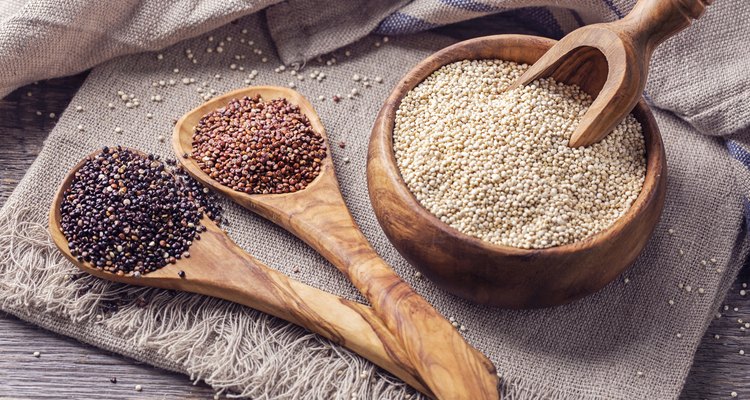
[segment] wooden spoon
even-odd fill
[[[307,243],[343,272],[371,303],[375,314],[382,319],[387,327],[399,340],[419,375],[438,398],[453,399],[498,399],[497,380],[494,367],[485,356],[465,342],[456,329],[425,300],[413,291],[372,248],[353,220],[341,195],[330,154],[323,160],[320,175],[303,190],[293,193],[280,194],[252,195],[236,191],[219,183],[204,173],[192,158],[182,156],[192,152],[192,137],[195,127],[203,116],[228,104],[231,99],[259,95],[265,99],[285,98],[291,103],[297,105],[308,118],[314,130],[326,139],[324,128],[312,105],[298,92],[286,88],[266,86],[243,88],[213,99],[190,111],[179,120],[174,128],[173,147],[185,169],[200,182],[229,197],[234,201],[283,227]]]
[[[413,387],[429,396],[434,396],[424,385],[402,349],[401,345],[369,307],[333,295],[289,278],[285,275],[268,267],[238,247],[214,222],[204,217],[201,222],[207,229],[189,248],[191,256],[139,277],[121,276],[98,269],[90,263],[81,262],[71,254],[67,240],[61,229],[61,204],[65,191],[70,185],[76,172],[85,163],[85,159],[76,165],[66,177],[58,190],[51,207],[49,218],[49,231],[54,242],[64,256],[80,269],[99,278],[132,285],[154,287],[197,293],[227,300],[250,307],[301,326],[353,351],[395,375]],[[179,277],[178,271],[184,271],[185,278]],[[88,157],[95,156],[98,151]]]
[[[535,63],[511,86],[509,90],[528,84],[541,77],[552,76],[558,81],[577,85],[596,98],[581,120],[569,143],[571,147],[587,146],[598,142],[606,136],[631,112],[641,97],[646,83],[649,64],[653,50],[665,40],[690,25],[691,21],[700,17],[713,0],[639,0],[631,11],[625,18],[613,22],[588,25],[575,30],[563,38]]]

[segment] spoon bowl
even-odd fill
[[[395,375],[413,387],[429,396],[434,396],[424,385],[398,341],[369,307],[341,298],[294,280],[260,262],[237,246],[218,225],[205,217],[200,221],[206,228],[199,240],[194,240],[189,249],[191,256],[138,277],[130,275],[119,275],[96,268],[92,263],[78,260],[71,252],[61,226],[61,205],[65,191],[70,187],[76,173],[89,158],[98,155],[98,150],[77,164],[64,179],[52,203],[49,216],[49,231],[53,241],[63,255],[82,271],[102,279],[131,285],[162,288],[201,294],[219,298],[241,304],[299,325],[355,352]],[[180,271],[184,272],[184,278],[179,275]]]
[[[496,369],[487,358],[467,343],[451,324],[399,277],[387,263],[380,258],[359,229],[349,212],[341,194],[329,150],[322,161],[320,173],[305,189],[290,193],[276,194],[249,194],[233,190],[210,177],[191,156],[194,128],[203,116],[228,104],[232,99],[259,95],[264,99],[283,98],[300,109],[307,117],[314,131],[324,138],[327,149],[330,149],[322,122],[310,102],[297,92],[287,88],[263,86],[239,89],[213,99],[185,114],[176,124],[173,135],[174,150],[186,171],[203,184],[223,194],[239,204],[272,221],[304,241],[338,268],[370,302],[373,310],[393,335],[399,340],[412,364],[427,387],[439,398],[493,399],[498,397]]]
[[[444,65],[467,59],[500,59],[519,63],[532,64],[555,44],[555,40],[525,35],[495,35],[464,41],[443,49],[419,63],[397,84],[381,109],[373,128],[369,146],[367,172],[370,197],[379,223],[394,246],[409,262],[440,287],[449,292],[477,303],[508,308],[540,308],[567,303],[597,291],[618,276],[639,255],[652,233],[662,211],[666,188],[666,159],[658,127],[647,105],[642,101],[636,105],[632,115],[642,124],[645,141],[647,169],[642,190],[628,211],[607,229],[579,242],[545,249],[523,249],[492,244],[464,234],[440,220],[421,205],[409,190],[400,173],[393,150],[393,131],[396,111],[405,95],[436,70]]]

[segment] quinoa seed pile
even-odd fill
[[[113,148],[105,147],[99,154],[88,159],[75,175],[61,202],[61,228],[68,242],[71,253],[81,262],[91,263],[95,268],[120,275],[138,276],[158,269],[189,255],[188,250],[193,240],[200,240],[200,234],[205,228],[200,222],[204,214],[216,220],[220,219],[221,208],[214,203],[215,196],[179,169],[172,171],[155,155],[144,156],[121,147]],[[176,165],[173,160],[168,165]]]
[[[251,98],[234,99],[227,105],[204,116],[195,128],[193,138],[193,157],[203,171],[222,184],[237,191],[253,194],[272,194],[294,192],[303,189],[319,175],[322,161],[326,156],[326,147],[322,136],[313,130],[307,117],[301,112],[299,107],[282,98],[265,101],[259,95]]]
[[[601,142],[585,148],[569,148],[568,142],[580,119],[592,102],[591,97],[577,87],[558,83],[551,79],[540,79],[524,87],[506,93],[506,89],[528,66],[500,60],[466,60],[443,66],[405,95],[396,113],[393,141],[397,164],[408,187],[422,205],[444,222],[464,233],[495,244],[523,248],[544,248],[577,242],[606,228],[627,211],[640,192],[646,172],[645,145],[640,125],[631,114]]]

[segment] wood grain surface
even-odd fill
[[[0,313],[0,399],[212,399],[213,391],[203,384],[193,385],[188,377],[155,368],[40,329],[6,314]],[[82,74],[72,77],[42,82],[19,89],[0,101],[0,205],[4,202],[39,152],[45,138],[54,125],[55,120],[48,117],[49,112],[61,113],[86,76]],[[681,398],[688,399],[729,399],[732,391],[737,392],[740,399],[750,397],[750,355],[738,355],[741,348],[750,354],[750,334],[739,330],[738,318],[750,322],[750,300],[739,295],[741,282],[750,282],[750,267],[745,266],[724,301],[730,306],[729,311],[722,311],[723,316],[713,321],[700,346]],[[143,392],[135,392],[133,388],[137,383],[143,386]],[[108,379],[115,375],[119,382],[113,385]],[[34,350],[42,353],[40,358],[33,357]],[[43,111],[43,116],[35,115],[36,110]],[[25,95],[31,90],[32,97]]]

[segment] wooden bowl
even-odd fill
[[[437,285],[448,292],[477,303],[508,308],[537,308],[564,304],[598,291],[625,270],[641,252],[651,235],[663,209],[666,187],[666,162],[664,149],[657,125],[650,110],[642,99],[636,106],[632,114],[642,124],[646,147],[647,171],[642,191],[627,212],[609,228],[576,243],[543,249],[522,249],[492,244],[462,233],[443,222],[422,206],[408,189],[397,166],[392,145],[392,137],[395,113],[404,95],[441,66],[464,59],[499,59],[532,64],[554,44],[555,40],[525,35],[499,35],[478,38],[458,43],[438,52],[419,63],[396,86],[380,111],[373,129],[369,146],[367,172],[369,193],[375,213],[386,235],[403,257]]]

